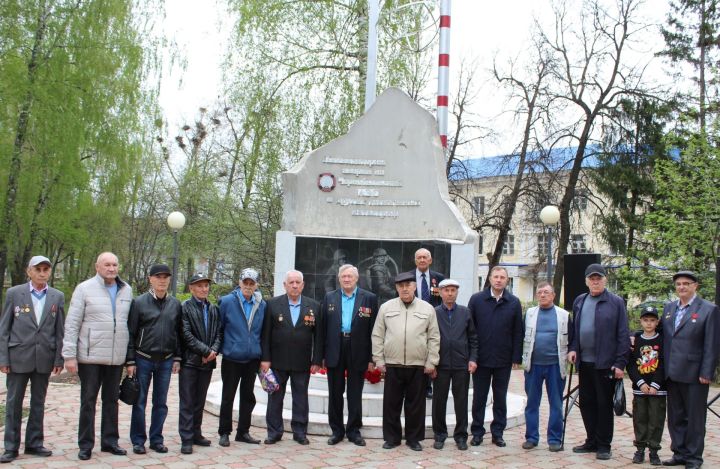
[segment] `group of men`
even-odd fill
[[[364,374],[377,368],[385,377],[383,401],[383,448],[390,449],[404,443],[413,450],[422,451],[428,378],[432,380],[432,424],[435,449],[442,449],[447,438],[446,405],[452,389],[456,422],[452,437],[459,450],[482,444],[486,431],[484,423],[488,391],[493,390],[491,442],[503,448],[507,414],[506,398],[512,367],[523,365],[527,392],[525,450],[539,445],[539,408],[545,382],[550,410],[547,438],[550,451],[562,451],[563,433],[562,399],[568,360],[579,368],[581,412],[587,435],[585,443],[572,449],[580,453],[596,452],[597,459],[610,459],[613,428],[612,392],[614,380],[623,377],[631,346],[624,301],[606,289],[606,272],[600,264],[589,265],[585,273],[589,293],[576,298],[572,314],[554,305],[553,286],[543,281],[536,288],[538,306],[528,309],[523,320],[521,303],[508,289],[508,270],[498,265],[489,272],[489,287],[471,297],[467,307],[457,304],[459,283],[430,270],[432,254],[424,247],[415,253],[416,270],[398,274],[393,280],[398,296],[379,305],[377,295],[358,287],[359,271],[350,263],[338,266],[338,289],[327,293],[321,304],[303,294],[303,274],[293,269],[285,274],[284,293],[265,302],[258,290],[258,271],[245,268],[236,289],[220,298],[217,306],[208,301],[211,279],[199,273],[189,279],[191,298],[181,303],[168,293],[171,273],[166,264],[153,265],[148,272],[150,291],[133,298],[132,288],[118,277],[118,259],[113,253],[102,253],[95,264],[97,275],[75,287],[66,318],[63,293],[48,286],[52,265],[47,257],[33,256],[26,271],[30,282],[9,289],[0,321],[0,371],[7,374],[7,405],[4,452],[0,462],[9,462],[18,457],[23,400],[29,380],[31,387],[30,413],[26,427],[25,454],[50,456],[43,439],[44,404],[50,373],[58,373],[64,368],[79,375],[81,404],[78,431],[79,460],[90,459],[95,440],[96,397],[101,396],[101,451],[119,455],[127,453],[118,443],[118,393],[124,369],[139,382],[139,396],[132,409],[130,436],[133,452],[144,454],[146,441],[154,452],[167,453],[163,432],[171,374],[179,373],[181,453],[192,453],[193,445],[211,445],[202,433],[203,406],[217,357],[222,354],[221,371],[223,386],[218,433],[220,446],[229,446],[235,394],[241,392],[235,441],[260,444],[249,432],[255,402],[254,386],[258,370],[273,371],[280,389],[268,396],[265,444],[274,444],[283,438],[283,404],[288,380],[292,388],[292,431],[294,441],[307,446],[309,373],[327,367],[331,435],[327,443],[334,446],[345,438],[360,447],[366,444],[361,433]],[[717,363],[720,329],[717,307],[697,296],[697,275],[681,271],[673,277],[679,300],[666,306],[663,316],[666,331],[663,345],[668,394],[668,421],[674,456],[666,464],[699,467],[702,457],[708,389]],[[145,421],[148,389],[153,382],[150,434]],[[473,378],[472,423],[468,433],[469,377]],[[348,412],[346,423],[342,416],[346,399]],[[401,411],[406,415],[403,433]]]

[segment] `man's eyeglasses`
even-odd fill
[[[697,282],[688,281],[684,281],[686,282],[676,282],[675,285],[676,287],[683,286],[685,287],[688,286],[695,284]]]

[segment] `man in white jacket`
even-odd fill
[[[74,290],[65,323],[65,333],[63,345],[63,356],[67,371],[79,373],[81,388],[81,403],[78,432],[79,460],[90,460],[95,441],[95,413],[97,397],[102,387],[101,440],[101,451],[124,456],[127,451],[118,445],[118,405],[119,385],[126,356],[129,337],[127,323],[128,315],[133,295],[131,287],[118,277],[118,259],[112,252],[101,253],[96,262],[96,276],[81,283]]]
[[[527,396],[527,402],[525,410],[526,428],[525,441],[522,446],[525,449],[531,449],[537,446],[539,441],[539,412],[543,383],[546,383],[550,411],[547,434],[549,450],[554,452],[562,450],[562,432],[563,428],[562,399],[567,366],[567,359],[570,325],[570,317],[568,312],[554,304],[555,295],[552,286],[547,282],[539,282],[536,291],[538,306],[527,309],[525,317],[525,330],[523,347],[522,364],[525,371],[525,388]]]

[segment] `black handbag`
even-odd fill
[[[128,376],[125,376],[120,385],[119,395],[119,399],[123,402],[129,405],[133,405],[137,402],[139,395],[140,388],[138,379],[134,374],[132,377]]]
[[[625,414],[626,410],[626,399],[624,385],[622,379],[615,380],[615,384],[613,396],[613,409],[616,416],[621,416]]]

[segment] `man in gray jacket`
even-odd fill
[[[31,281],[8,289],[0,323],[0,372],[7,374],[7,384],[4,453],[0,458],[0,463],[8,463],[17,458],[20,441],[20,429],[22,417],[22,405],[28,381],[31,382],[30,412],[26,427],[25,454],[47,457],[52,455],[52,451],[44,447],[43,421],[45,400],[50,373],[57,374],[63,369],[63,362],[61,354],[63,336],[64,296],[62,292],[48,286],[52,268],[50,260],[43,256],[33,256],[26,271]]]
[[[477,338],[473,319],[468,308],[456,303],[459,286],[457,280],[445,279],[439,282],[439,287],[442,304],[435,308],[440,334],[440,360],[437,368],[433,373],[435,391],[432,402],[432,423],[435,440],[434,449],[442,449],[447,435],[446,412],[449,389],[452,384],[452,391],[456,421],[453,437],[459,450],[467,450],[468,426],[468,399],[470,375],[477,369]]]
[[[131,287],[118,277],[118,259],[112,252],[101,253],[96,262],[96,276],[81,283],[74,290],[65,324],[65,334],[63,348],[66,369],[70,372],[77,372],[80,378],[81,390],[81,402],[78,432],[79,460],[90,459],[95,440],[95,413],[97,397],[102,387],[101,442],[101,451],[119,455],[125,455],[127,451],[118,446],[118,404],[119,386],[125,361],[129,337],[127,325],[128,314],[133,296]]]

